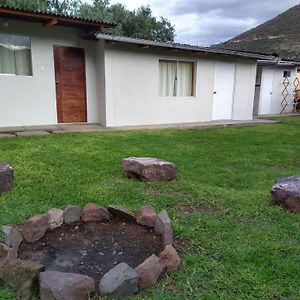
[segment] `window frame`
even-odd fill
[[[31,36],[27,35],[17,34],[4,32],[0,31],[0,34],[9,36],[14,37],[24,37],[29,38],[30,50],[30,58],[31,74],[29,75],[20,74],[6,73],[1,73],[0,71],[0,76],[18,77],[33,77],[33,65],[32,48],[32,40]],[[16,63],[15,61],[14,59],[14,63]]]
[[[195,59],[175,58],[163,57],[159,57],[158,60],[158,92],[159,98],[166,99],[183,99],[185,98],[196,99],[196,77],[197,71],[196,73],[197,67],[197,60]],[[177,62],[176,67],[178,71],[178,63],[181,62],[186,62],[193,63],[192,74],[192,95],[190,96],[161,96],[160,93],[160,84],[161,84],[159,80],[160,76],[160,72],[159,68],[160,64],[160,61],[165,61],[170,62],[170,61],[174,62],[175,60],[176,64]],[[177,89],[176,87],[176,91],[177,93]],[[177,82],[176,85],[177,87]]]

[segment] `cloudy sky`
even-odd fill
[[[149,4],[155,16],[163,16],[169,19],[176,29],[176,42],[195,44],[206,46],[216,43],[228,40],[232,37],[264,22],[269,19],[274,17],[289,8],[300,3],[300,0],[111,0],[110,4],[118,3],[122,3],[132,10],[144,5]]]

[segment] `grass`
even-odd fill
[[[182,268],[177,272],[163,278],[156,289],[146,289],[135,299],[300,299],[299,279],[300,275],[300,215],[288,213],[278,207],[271,207],[269,190],[278,176],[300,175],[300,117],[280,118],[280,123],[250,127],[200,130],[195,129],[88,133],[74,133],[37,137],[0,138],[0,159],[12,163],[15,170],[15,189],[0,198],[0,225],[21,223],[32,215],[43,213],[53,207],[63,208],[69,203],[82,205],[93,202],[106,206],[110,204],[120,204],[134,210],[146,203],[154,205],[157,211],[167,209],[172,219],[175,234],[190,244],[190,248],[182,254]],[[163,158],[177,163],[179,172],[176,180],[166,183],[146,183],[126,179],[120,168],[120,160],[128,156],[151,156]],[[187,216],[180,214],[178,208],[181,203],[196,207],[200,204],[210,208],[209,213],[195,212]],[[0,292],[0,299],[11,300],[16,298],[3,288]]]

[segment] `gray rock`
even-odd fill
[[[173,245],[173,232],[170,225],[166,225],[162,234],[163,247],[164,246],[169,245]]]
[[[7,163],[0,163],[0,195],[11,190],[13,188],[14,180],[14,172],[12,166],[11,166]]]
[[[38,285],[39,287],[38,281],[39,273],[44,270],[44,266],[34,262],[19,260],[21,259],[17,259],[9,262],[6,266],[3,275],[3,280],[4,284],[14,291],[19,299],[26,300],[31,300],[38,295]]]
[[[108,210],[107,209],[100,206],[92,203],[88,203],[82,210],[81,214],[81,218],[83,222],[94,222],[109,221],[110,219],[110,214]]]
[[[275,185],[271,188],[271,193],[273,197],[273,201],[274,203],[282,206],[288,210],[292,212],[299,213],[300,211],[300,177],[295,176],[292,176],[288,177],[283,177],[276,180]]]
[[[6,245],[2,244],[0,244],[0,281],[3,277],[3,274],[6,267],[9,262],[16,259],[17,258],[16,253],[13,249]]]
[[[27,242],[34,242],[42,238],[49,227],[50,218],[49,214],[42,214],[44,215],[39,215],[32,217],[23,225],[22,230],[22,234],[24,238]]]
[[[23,237],[21,233],[16,229],[10,226],[8,226],[4,225],[3,227],[2,225],[2,230],[5,243],[10,247],[17,253],[20,245],[23,240]]]
[[[138,292],[138,275],[135,270],[131,268],[131,267],[124,263],[120,263],[112,269],[105,274],[99,284],[99,288],[101,295],[106,295],[112,297],[121,297],[132,296]]]
[[[155,158],[147,157],[131,157],[123,159],[122,164],[122,168],[126,173],[128,177],[133,178],[139,179],[145,181],[153,182],[160,181],[168,181],[174,179],[176,175],[177,170],[175,164],[164,160]]]
[[[155,232],[159,234],[162,234],[165,230],[165,228],[170,228],[171,226],[171,222],[169,217],[167,211],[163,210],[163,211],[159,213],[156,217],[154,228]]]
[[[161,262],[160,258],[153,254],[135,269],[138,274],[139,280],[139,287],[144,288],[150,287],[156,284],[157,281],[160,276],[164,270],[164,266]]]
[[[81,210],[82,209],[78,206],[74,205],[69,205],[65,208],[64,213],[64,219],[66,224],[70,224],[76,222],[80,220]]]
[[[131,221],[135,221],[135,214],[126,208],[118,205],[109,205],[108,208],[108,210],[112,215],[121,219],[125,219]]]
[[[63,224],[64,218],[64,211],[61,209],[53,208],[51,209],[50,209],[48,213],[49,213],[50,217],[50,221],[49,226],[50,224],[50,229],[54,229],[61,226]]]
[[[57,272],[55,271],[48,271],[40,273],[39,277],[40,287],[40,300],[86,300],[95,290],[95,285],[94,280],[90,277],[79,274]]]
[[[154,227],[156,218],[156,213],[153,207],[149,205],[146,205],[139,209],[136,214],[136,219],[137,223],[142,225],[150,227]]]

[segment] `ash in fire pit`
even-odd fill
[[[173,239],[170,219],[166,211],[156,214],[154,208],[150,206],[144,206],[135,214],[120,206],[110,206],[106,209],[95,204],[88,204],[82,209],[72,205],[67,206],[65,211],[58,209],[51,209],[47,214],[31,217],[22,227],[21,232],[10,226],[3,226],[3,233],[6,245],[0,243],[0,279],[9,287],[16,292],[18,297],[25,300],[29,300],[36,296],[39,289],[40,300],[63,300],[67,299],[82,300],[94,295],[105,295],[113,297],[120,297],[133,295],[137,293],[139,288],[145,288],[155,285],[160,276],[165,272],[172,272],[177,270],[180,264],[180,258],[172,245]]]

